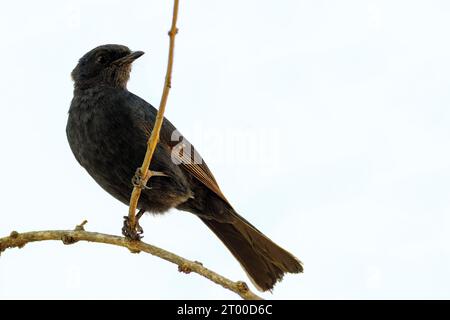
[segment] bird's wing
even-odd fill
[[[176,149],[178,145],[172,148],[172,152],[173,156],[179,161],[184,168],[205,186],[212,191],[227,203],[229,204],[228,200],[226,199],[213,175],[208,167],[194,147],[187,142],[187,146],[181,147],[178,149]],[[190,147],[190,152],[185,150],[189,148]]]
[[[200,155],[190,143],[187,139],[180,135],[178,141],[172,141],[170,137],[161,135],[160,141],[169,146],[172,154],[172,159],[185,169],[189,173],[228,204],[231,206],[221,190],[211,171],[203,160]],[[163,132],[169,132],[171,133],[177,130],[167,119],[164,119],[163,127],[165,127],[169,130],[160,130]],[[151,124],[147,122],[140,125],[149,138],[152,130]]]

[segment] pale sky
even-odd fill
[[[181,0],[172,89],[166,115],[202,154],[234,208],[276,242],[304,261],[305,274],[287,276],[272,292],[261,295],[270,299],[335,299],[450,298],[450,41],[450,3],[446,1],[369,1],[293,0],[275,1],[249,0],[243,1]],[[65,128],[73,87],[69,74],[84,53],[100,44],[119,43],[147,53],[135,63],[128,89],[155,105],[159,102],[166,64],[172,4],[168,1],[51,1],[11,1],[2,3],[0,13],[1,108],[0,127],[2,193],[0,237],[15,231],[70,229],[87,218],[89,231],[119,234],[127,208],[102,190],[77,163],[67,144]],[[86,243],[64,246],[59,242],[43,242],[4,252],[0,258],[0,298],[45,298],[208,299],[237,298],[234,294],[196,275],[178,274],[176,266],[145,254],[134,255],[122,248]],[[221,242],[193,215],[174,210],[161,217],[143,217],[144,240],[196,261],[234,280],[248,280],[243,270]],[[126,273],[134,269],[133,278]]]

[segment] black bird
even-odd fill
[[[124,204],[128,205],[133,186],[132,180],[145,155],[148,137],[155,121],[157,111],[153,106],[127,90],[127,83],[130,75],[132,62],[144,54],[141,50],[132,52],[127,46],[109,44],[97,47],[85,54],[79,61],[72,73],[74,84],[74,95],[70,108],[66,131],[71,149],[76,159],[102,188]],[[221,191],[213,175],[199,155],[186,139],[180,135],[170,121],[164,119],[159,142],[150,166],[150,170],[161,173],[149,179],[149,187],[143,190],[138,205],[139,212],[163,213],[170,209],[175,208],[195,214],[216,234],[240,263],[258,289],[264,291],[272,289],[275,283],[281,279],[285,273],[298,273],[304,271],[301,262],[291,254],[274,243],[235,211]]]

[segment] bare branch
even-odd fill
[[[175,37],[178,31],[176,25],[178,14],[178,10],[179,0],[174,0],[173,14],[171,28],[168,34],[169,34],[170,40],[168,62],[164,86],[159,108],[151,135],[147,143],[147,149],[140,171],[141,179],[141,183],[134,186],[130,200],[128,218],[131,231],[136,229],[136,219],[135,215],[139,198],[143,188],[151,177],[152,173],[149,168],[155,149],[159,140],[160,131],[163,123],[165,109],[171,85],[171,81],[173,65],[174,55]]]
[[[84,231],[83,225],[87,222],[84,222],[77,226],[75,230],[58,230],[40,231],[21,233],[14,231],[8,237],[0,238],[0,254],[7,249],[12,248],[22,248],[28,243],[32,242],[52,240],[58,240],[68,245],[80,241],[84,241],[108,244],[127,248],[134,253],[145,252],[178,265],[178,271],[186,273],[194,272],[225,288],[234,292],[246,300],[261,300],[262,298],[253,293],[243,281],[234,282],[205,267],[199,262],[188,260],[158,247],[139,241],[135,241],[129,240],[123,237],[99,233]]]

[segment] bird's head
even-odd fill
[[[132,52],[128,47],[121,45],[109,44],[97,47],[86,53],[79,61],[72,73],[72,79],[74,80],[76,88],[85,88],[100,84],[116,87],[125,88],[130,75],[132,62],[144,54],[142,51],[136,51]]]

